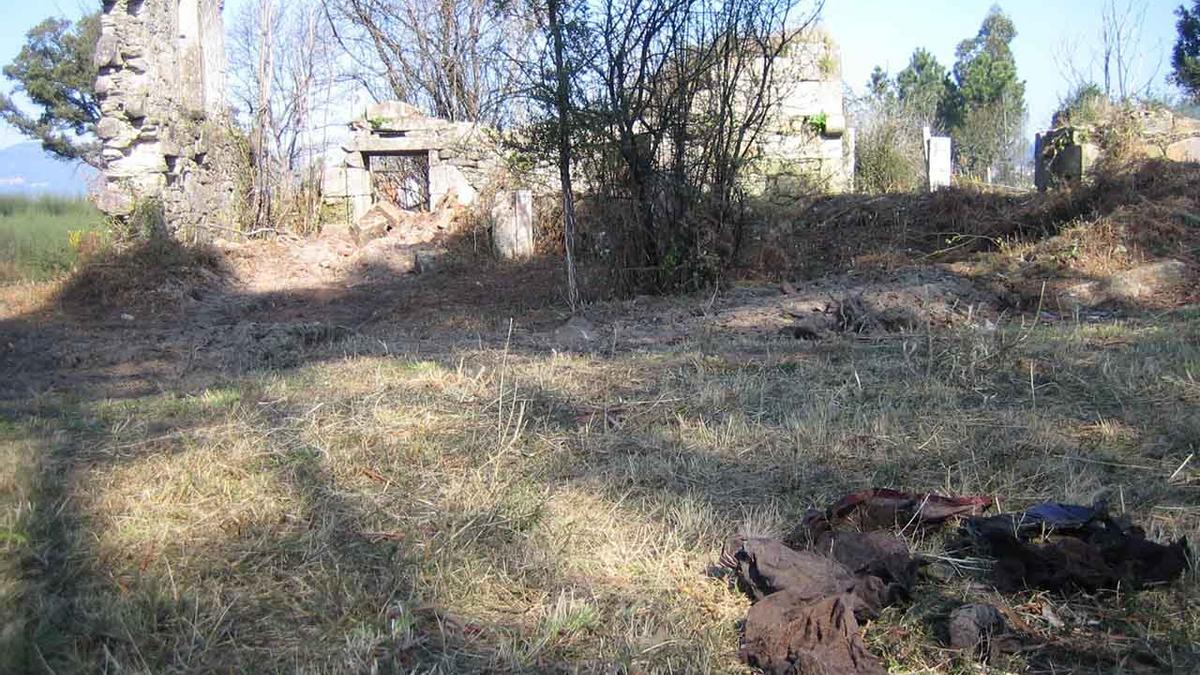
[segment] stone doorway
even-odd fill
[[[372,201],[377,202],[383,201],[391,203],[405,210],[420,211],[431,210],[429,182],[429,157],[427,152],[407,154],[384,154],[370,156],[369,163],[371,179]]]

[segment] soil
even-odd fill
[[[1138,246],[1151,228],[1118,225],[1077,229],[1007,257],[994,252],[940,259],[912,248],[894,249],[886,266],[861,265],[863,250],[844,254],[845,264],[819,267],[824,275],[811,276],[792,270],[789,281],[740,281],[705,294],[635,298],[594,303],[586,309],[587,330],[569,329],[557,256],[549,255],[518,263],[499,263],[479,243],[487,238],[470,230],[461,206],[403,214],[367,233],[357,228],[328,228],[320,237],[216,242],[202,251],[171,243],[117,252],[93,261],[59,286],[49,302],[31,303],[29,286],[0,287],[0,366],[5,398],[53,388],[90,384],[119,389],[151,386],[162,379],[296,365],[309,355],[377,348],[386,351],[421,345],[451,350],[456,344],[508,344],[532,351],[659,350],[700,334],[751,340],[825,340],[838,334],[870,339],[947,327],[986,331],[1014,313],[1039,313],[1039,318],[1104,319],[1116,312],[1195,301],[1196,264],[1191,255],[1150,257],[1150,246]],[[963,221],[974,212],[988,233],[1013,232],[1057,209],[1075,213],[1100,198],[1086,195],[1036,201],[940,195],[903,198],[932,204],[931,236],[914,235],[911,215],[901,224],[909,245],[918,240],[942,241],[942,220]],[[889,229],[877,223],[889,198],[818,202],[814,214],[832,210],[851,225],[875,222],[884,240]],[[1200,174],[1186,166],[1162,175],[1190,187]],[[1061,238],[1088,255],[1060,265]],[[1111,251],[1123,241],[1139,253],[1112,263]],[[821,226],[803,241],[821,241]]]

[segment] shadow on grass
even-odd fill
[[[9,424],[5,448],[30,469],[30,487],[10,490],[22,540],[5,543],[7,604],[17,618],[2,629],[13,671],[174,670],[279,670],[303,665],[329,671],[489,670],[642,669],[719,669],[734,648],[732,622],[712,620],[729,642],[715,648],[688,627],[653,627],[637,636],[637,613],[673,619],[663,588],[613,590],[601,571],[582,572],[556,557],[571,539],[530,542],[552,494],[578,500],[581,520],[613,518],[653,541],[625,552],[632,564],[662,548],[704,549],[750,515],[792,520],[813,504],[872,482],[912,488],[977,488],[1038,497],[1057,489],[1029,483],[1077,471],[1108,480],[1133,461],[1118,442],[1065,448],[1043,440],[1053,422],[1119,420],[1141,438],[1168,430],[1161,461],[1172,461],[1200,423],[1173,405],[1136,402],[1094,387],[1122,377],[1147,390],[1178,367],[1136,370],[1139,356],[1178,358],[1159,338],[1140,334],[1106,343],[1058,368],[1027,366],[1016,355],[1052,363],[1059,357],[951,333],[809,345],[775,339],[738,347],[737,361],[692,342],[652,363],[612,352],[577,358],[621,371],[583,392],[587,370],[525,374],[556,356],[524,330],[553,328],[563,320],[553,260],[399,277],[386,268],[367,269],[353,286],[255,294],[242,291],[215,265],[194,284],[152,299],[174,310],[158,312],[138,294],[165,286],[128,273],[161,259],[197,260],[189,252],[145,249],[108,263],[116,281],[75,282],[52,307],[1,322],[0,413]],[[508,383],[434,399],[450,430],[386,419],[425,401],[419,381],[381,409],[378,401],[405,378],[393,371],[338,371],[339,359],[367,355],[380,367],[430,362],[438,377]],[[632,638],[605,645],[614,655],[575,662],[566,624],[610,636],[567,591],[604,605],[603,621],[628,621]],[[247,486],[227,512],[206,513],[202,496],[221,492],[221,485],[194,485],[210,473]],[[1151,472],[1130,498],[1195,502],[1186,488]],[[938,440],[944,420],[929,419],[939,395],[956,402],[964,418],[953,442]],[[376,384],[342,381],[331,396],[299,379],[378,377]],[[523,612],[558,591],[564,616]],[[1038,394],[1087,411],[1043,416]],[[475,592],[507,607],[463,608],[459,592]],[[117,483],[142,489],[98,505]],[[788,369],[796,353],[815,357],[811,368]],[[132,322],[118,313],[140,306]],[[354,412],[325,420],[327,410]],[[1114,361],[1132,370],[1114,376]],[[1004,425],[1029,427],[1014,436]]]

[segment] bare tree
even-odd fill
[[[659,270],[656,285],[696,284],[736,254],[743,233],[739,179],[758,148],[758,139],[780,98],[775,69],[797,36],[809,27],[821,8],[821,2],[806,5],[800,0],[663,0],[603,0],[596,11],[597,57],[593,60],[598,99],[592,112],[599,131],[607,134],[621,161],[622,184],[611,187],[628,195],[637,212],[637,267]],[[676,259],[691,259],[690,279],[682,280]]]
[[[508,5],[484,0],[323,0],[330,23],[334,26],[336,38],[354,63],[350,77],[366,87],[377,98],[393,98],[417,105],[433,115],[454,121],[484,122],[503,126],[514,74],[505,55],[505,44],[517,34],[518,26]]]
[[[564,253],[566,266],[568,301],[573,313],[579,308],[580,296],[577,280],[577,271],[574,256],[576,223],[571,166],[572,151],[571,140],[572,121],[569,78],[573,75],[567,61],[563,6],[561,0],[546,0],[547,26],[551,36],[551,47],[555,76],[555,107],[557,114],[558,163],[561,186],[564,227]]]
[[[232,31],[231,50],[234,99],[249,130],[250,148],[254,163],[252,210],[256,228],[271,228],[277,220],[288,220],[302,229],[312,228],[316,207],[315,186],[320,155],[325,149],[324,126],[317,116],[331,107],[334,90],[333,67],[336,54],[327,36],[328,27],[318,0],[286,1],[280,0],[257,0],[256,4],[243,6]]]
[[[1138,82],[1137,71],[1143,56],[1143,30],[1147,8],[1146,3],[1127,0],[1120,5],[1117,0],[1106,0],[1102,12],[1101,39],[1101,60],[1105,93],[1112,100],[1128,100],[1143,94],[1151,87],[1161,63],[1155,66],[1153,74],[1143,82]]]
[[[1159,53],[1160,49],[1148,49],[1145,43],[1144,28],[1147,10],[1147,4],[1140,0],[1104,0],[1101,10],[1101,22],[1096,41],[1099,47],[1088,56],[1080,57],[1078,47],[1083,41],[1066,40],[1054,51],[1053,58],[1068,84],[1068,91],[1080,91],[1093,84],[1101,86],[1106,98],[1115,102],[1126,101],[1148,96],[1152,91],[1162,65],[1161,58],[1147,69],[1146,53]]]

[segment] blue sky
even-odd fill
[[[842,47],[845,80],[854,90],[861,90],[875,64],[895,73],[903,68],[915,46],[931,50],[947,67],[953,62],[955,45],[961,40],[973,36],[994,0],[827,0],[823,20]],[[1013,48],[1021,78],[1025,79],[1031,129],[1045,125],[1057,104],[1070,85],[1069,70],[1063,66],[1070,59],[1083,69],[1094,61],[1103,0],[1001,0],[997,3],[1013,18],[1018,32]],[[0,63],[8,64],[20,49],[27,30],[51,14],[73,18],[99,6],[98,0],[0,0]],[[1152,77],[1154,85],[1163,92],[1174,91],[1164,83],[1169,69],[1169,52],[1175,38],[1174,9],[1184,0],[1144,0],[1145,18],[1138,70],[1142,81]],[[0,148],[24,139],[0,122]],[[226,21],[244,0],[226,0]],[[4,79],[0,85],[7,92],[11,85]]]

